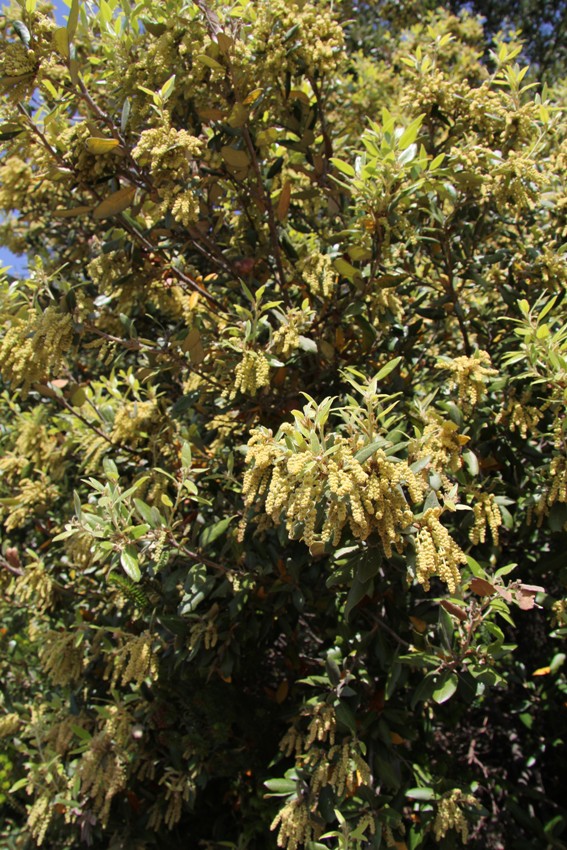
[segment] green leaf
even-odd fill
[[[93,218],[99,220],[111,217],[119,214],[128,208],[132,204],[136,192],[136,188],[132,186],[127,186],[113,193],[96,206],[93,212]]]
[[[422,113],[407,127],[398,140],[398,146],[399,150],[404,150],[414,143],[417,138],[422,123],[426,113]]]
[[[175,86],[176,76],[174,73],[164,84],[160,90],[160,94],[162,101],[166,102],[173,92]]]
[[[233,168],[242,169],[247,168],[250,163],[249,157],[247,152],[243,150],[239,150],[230,146],[223,146],[221,149],[221,155],[226,164]]]
[[[213,58],[204,53],[199,55],[195,56],[196,61],[208,67],[213,70],[219,71],[224,73],[226,69],[223,65]]]
[[[356,176],[356,172],[352,165],[338,158],[331,157],[330,162],[341,172],[347,176],[352,178]]]
[[[92,734],[86,729],[76,724],[72,724],[71,727],[72,730],[75,735],[82,740],[89,741],[92,739]]]
[[[268,796],[270,797],[275,796],[287,796],[296,792],[297,786],[297,782],[291,779],[279,778],[277,779],[272,779],[264,781],[264,786],[271,792]]]
[[[438,704],[442,704],[450,699],[456,691],[458,686],[458,677],[456,673],[449,673],[447,672],[442,674],[432,694],[433,700]]]
[[[190,469],[192,462],[192,457],[191,446],[189,442],[184,442],[182,446],[181,454],[182,464],[185,469]]]
[[[201,534],[200,539],[200,548],[206,548],[216,540],[223,534],[224,534],[235,516],[227,517],[205,528]]]
[[[415,690],[412,697],[411,704],[412,711],[420,701],[425,701],[431,698],[437,684],[437,674],[433,671],[426,674]]]
[[[409,789],[405,792],[405,796],[410,799],[414,800],[423,801],[427,801],[431,800],[435,798],[435,793],[432,788],[424,787],[418,787]]]
[[[21,21],[13,21],[13,27],[20,40],[28,50],[31,38],[30,32],[26,25]]]
[[[348,620],[350,614],[353,609],[367,594],[371,585],[371,581],[360,582],[358,578],[355,578],[352,584],[348,594],[344,609],[344,614],[345,620]]]
[[[335,713],[338,724],[339,723],[348,730],[351,734],[356,735],[356,717],[348,705],[344,701],[340,701],[335,704]]]
[[[125,132],[130,114],[131,108],[131,98],[126,98],[123,104],[121,114],[120,129],[123,134]]]
[[[333,263],[334,267],[338,272],[341,276],[352,282],[359,275],[359,271],[347,261],[343,258],[339,258],[335,259]]]
[[[24,132],[24,128],[18,124],[14,122],[4,124],[0,125],[0,141],[7,141],[15,137]]]
[[[380,382],[392,372],[394,371],[401,361],[403,359],[400,357],[396,357],[379,370],[375,377],[376,382]]]
[[[69,14],[67,24],[68,43],[71,44],[74,38],[77,29],[79,16],[80,0],[72,0]]]
[[[126,574],[132,581],[137,582],[141,579],[141,573],[139,565],[137,548],[133,545],[127,545],[120,555],[120,562]]]
[[[377,451],[384,446],[384,442],[385,441],[381,440],[376,442],[371,443],[358,451],[354,456],[355,460],[362,464],[366,460],[373,455]]]
[[[96,155],[105,154],[119,146],[118,140],[109,138],[97,137],[90,137],[85,142],[85,146],[89,153]]]

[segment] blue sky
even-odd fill
[[[17,275],[25,274],[27,265],[26,259],[21,257],[14,256],[7,248],[0,246],[0,267],[4,267],[9,266],[12,274]],[[55,16],[57,21],[60,25],[64,25],[67,17],[69,7],[61,0],[54,0]],[[0,6],[4,10],[4,3]]]

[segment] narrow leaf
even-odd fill
[[[126,574],[132,581],[137,582],[141,579],[141,572],[139,566],[137,550],[133,545],[129,545],[121,552],[120,561],[122,566]]]
[[[276,210],[276,215],[279,221],[284,221],[287,216],[290,204],[291,194],[291,185],[289,181],[286,181],[280,194]]]
[[[55,48],[59,54],[68,59],[70,54],[69,47],[69,36],[67,27],[59,27],[53,31],[52,39]]]
[[[98,220],[116,215],[127,209],[131,204],[134,198],[136,190],[135,187],[129,186],[123,188],[112,194],[101,202],[94,210],[93,217]]]
[[[91,137],[86,140],[85,145],[89,153],[97,155],[107,153],[120,145],[116,139],[97,137]]]
[[[72,0],[69,14],[67,22],[68,41],[70,45],[73,40],[77,29],[79,14],[80,0]]]

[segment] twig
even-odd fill
[[[333,150],[332,141],[330,136],[323,106],[323,102],[320,90],[315,80],[310,78],[310,83],[314,93],[317,105],[321,126],[321,132],[323,137],[325,152],[325,174],[327,173],[329,160],[333,155]]]
[[[244,125],[243,134],[247,148],[250,155],[257,180],[258,188],[262,202],[267,212],[270,237],[277,271],[278,281],[282,289],[282,293],[285,293],[286,287],[286,283],[278,237],[276,224],[273,207],[264,186],[260,167],[248,127]]]
[[[87,419],[68,403],[62,396],[57,395],[53,398],[70,413],[77,418],[90,429],[116,449],[125,451],[138,457],[142,454],[137,450],[124,445],[115,443],[109,436]]]
[[[11,573],[16,576],[23,576],[25,571],[21,568],[11,565],[7,560],[7,559],[0,555],[0,565]]]
[[[209,34],[213,41],[216,41],[216,38],[221,31],[222,33],[222,27],[218,17],[207,5],[203,0],[192,0],[204,16]]]
[[[411,644],[400,636],[389,626],[384,622],[384,620],[374,613],[371,615],[373,619],[379,627],[383,629],[388,633],[401,645],[407,648],[411,648]]]
[[[57,162],[62,166],[68,168],[68,165],[63,158],[50,144],[42,132],[33,121],[22,104],[18,102],[17,107],[18,111],[24,116],[31,131],[39,138],[46,149]]]
[[[225,573],[229,572],[229,569],[221,564],[205,557],[200,554],[189,549],[184,545],[175,540],[171,532],[169,536],[170,541],[177,549],[188,557],[195,561],[200,562],[212,568]]]

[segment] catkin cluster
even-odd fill
[[[45,637],[40,649],[40,656],[42,667],[49,677],[53,684],[64,687],[79,680],[83,671],[83,651],[76,645],[78,634],[73,631],[50,631]]]
[[[22,721],[21,720],[18,714],[10,713],[0,717],[0,739],[14,736],[20,727]]]
[[[269,385],[270,377],[270,368],[269,363],[264,353],[256,351],[247,348],[242,354],[242,358],[236,367],[235,374],[234,386],[231,393],[232,396],[238,391],[248,395],[254,396],[258,390],[265,386]]]
[[[267,75],[280,77],[285,70],[293,74],[303,72],[308,76],[329,74],[336,70],[342,58],[344,43],[344,36],[341,26],[335,21],[327,8],[298,0],[272,0],[268,3],[264,1],[260,5],[257,19],[254,28],[254,36],[258,53],[257,59]]]
[[[156,399],[143,402],[138,401],[123,403],[116,412],[111,437],[114,442],[136,447],[143,441],[145,436],[159,420],[158,403]]]
[[[148,825],[153,830],[157,832],[163,821],[170,830],[178,823],[182,815],[184,803],[192,803],[196,790],[196,785],[192,775],[172,768],[167,768],[164,774],[160,779],[159,784],[165,787],[165,798],[166,804],[165,809],[158,799],[150,810]]]
[[[112,653],[104,676],[111,679],[111,688],[115,687],[120,679],[122,686],[132,682],[140,686],[144,680],[149,677],[157,679],[157,660],[153,645],[154,640],[150,632],[146,630],[137,636],[125,635],[121,646]]]
[[[64,355],[70,348],[73,336],[72,315],[61,313],[56,307],[50,306],[45,311],[29,315],[25,318],[15,316],[11,318],[0,345],[0,367],[6,380],[9,380],[13,387],[21,386],[25,396],[32,384],[56,375],[61,366]]]
[[[335,744],[336,718],[335,708],[327,702],[319,702],[310,707],[312,715],[304,745],[306,752],[315,741],[322,742],[328,740],[331,746]]]
[[[17,578],[14,584],[14,596],[17,601],[21,603],[31,603],[37,611],[44,611],[53,605],[54,597],[54,586],[52,577],[46,569],[44,563],[39,560],[35,560],[26,566],[22,575]]]
[[[14,498],[14,503],[6,508],[7,517],[4,523],[7,532],[17,529],[32,518],[42,515],[58,498],[59,492],[56,486],[48,482],[48,477],[42,474],[37,480],[24,478],[19,481],[18,490]]]
[[[300,267],[303,277],[312,293],[323,297],[328,298],[332,295],[336,285],[337,278],[337,274],[333,267],[331,257],[318,253],[310,255],[303,260]]]
[[[198,649],[201,644],[204,646],[205,650],[214,649],[218,642],[218,633],[216,619],[219,612],[219,606],[215,602],[203,618],[199,620],[192,626],[187,644],[188,648],[192,651]]]
[[[27,825],[35,842],[38,846],[42,845],[48,828],[52,819],[53,811],[50,798],[47,794],[42,794],[36,798],[32,805],[28,808],[27,817]]]
[[[471,356],[460,356],[443,364],[443,368],[449,369],[451,373],[450,385],[458,389],[458,403],[470,408],[474,407],[485,394],[486,385],[490,379],[498,374],[496,370],[492,368],[490,357],[486,351],[478,350]]]
[[[475,498],[473,509],[474,517],[474,524],[469,532],[469,538],[474,545],[485,542],[486,538],[486,531],[487,527],[490,529],[495,546],[499,543],[499,529],[502,524],[502,516],[500,510],[493,494],[483,493],[479,493]]]
[[[289,357],[300,345],[300,335],[306,331],[310,323],[311,316],[303,308],[291,308],[284,314],[280,314],[281,318],[281,326],[273,333],[272,340],[272,350],[275,354],[280,355],[285,358]]]
[[[277,839],[277,846],[289,850],[297,850],[301,846],[314,839],[317,833],[317,826],[311,816],[307,803],[300,799],[291,799],[279,812],[271,823],[271,830],[279,829]]]
[[[496,423],[506,423],[512,432],[518,431],[523,439],[537,434],[538,423],[543,418],[543,413],[538,408],[528,404],[529,396],[525,395],[520,399],[511,398],[501,412],[496,416]]]
[[[163,124],[156,127],[143,131],[136,146],[131,153],[138,163],[149,168],[153,178],[159,183],[174,180],[181,181],[186,179],[191,175],[192,161],[201,151],[201,142],[185,130],[179,130]]]
[[[433,468],[437,470],[448,470],[455,472],[462,467],[462,450],[470,438],[459,433],[459,427],[451,420],[442,418],[436,411],[427,411],[426,417],[426,423],[421,436],[415,439],[410,443],[409,450],[410,455],[417,460],[422,458],[429,457]]]
[[[431,508],[424,513],[420,521],[420,528],[416,536],[416,577],[426,591],[429,590],[431,577],[437,576],[447,584],[450,593],[454,593],[460,580],[459,564],[466,563],[466,555],[454,541],[440,521],[441,508]]]
[[[567,457],[563,454],[557,454],[552,458],[549,469],[548,478],[549,483],[546,486],[544,492],[537,504],[538,521],[541,525],[544,516],[548,513],[550,508],[557,502],[567,503]]]
[[[276,439],[264,428],[256,429],[249,442],[248,467],[243,484],[243,494],[247,508],[258,508],[259,504],[276,525],[283,521],[291,537],[300,538],[309,546],[319,542],[337,545],[347,524],[356,539],[365,540],[373,531],[379,535],[386,554],[389,558],[394,548],[399,552],[403,549],[402,532],[414,521],[406,493],[415,504],[424,497],[425,483],[412,472],[406,462],[392,462],[381,449],[361,464],[355,457],[349,441],[341,436],[335,436],[331,452],[313,452],[307,442],[301,451],[290,450],[285,439],[294,427],[283,425]]]
[[[198,197],[189,184],[192,176],[193,160],[201,150],[201,142],[185,130],[178,130],[167,125],[162,125],[157,127],[143,131],[132,154],[139,164],[148,167],[161,202],[158,209],[158,214],[165,215],[168,211],[175,220],[186,227],[199,217],[199,202]]]
[[[370,769],[361,754],[358,744],[355,740],[346,739],[340,744],[333,745],[326,753],[322,759],[320,753],[312,750],[312,758],[318,762],[311,778],[310,788],[313,794],[317,794],[325,785],[330,785],[337,796],[341,797],[345,794],[353,794],[359,786],[369,783],[370,779]],[[309,761],[309,754],[306,760]]]
[[[453,789],[450,793],[444,796],[439,802],[433,828],[436,841],[440,841],[447,833],[451,828],[460,834],[462,842],[465,844],[468,839],[468,824],[461,806],[476,806],[477,802],[473,796],[469,794],[465,794],[459,789]]]
[[[91,739],[89,746],[79,762],[78,773],[81,783],[81,793],[90,798],[91,804],[100,819],[102,826],[106,826],[112,801],[115,795],[121,791],[125,786],[127,775],[124,761],[107,732],[101,732]]]

